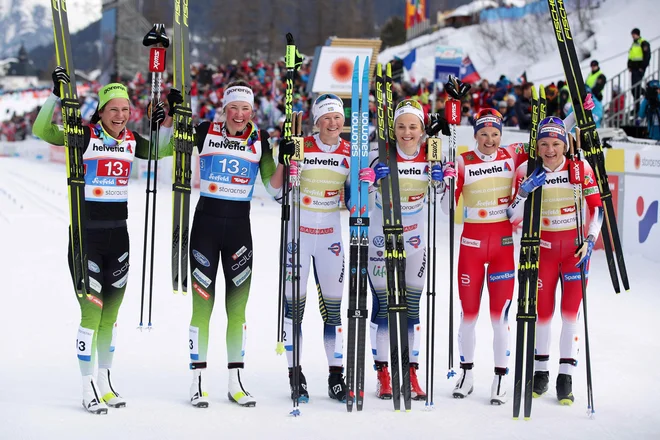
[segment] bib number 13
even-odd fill
[[[106,159],[104,160],[99,160],[97,174],[98,176],[109,177],[128,177],[130,172],[130,163],[125,161],[119,160]]]
[[[240,160],[224,158],[220,160],[219,159],[218,163],[221,167],[221,172],[225,173],[234,174],[247,175],[247,167],[240,167]]]

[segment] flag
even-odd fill
[[[407,56],[402,59],[403,65],[407,70],[412,70],[414,64],[416,60],[416,49],[413,49]]]
[[[475,83],[482,79],[481,78],[469,57],[470,56],[465,56],[462,61],[460,71],[460,78],[462,82],[469,83]]]

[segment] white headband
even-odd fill
[[[412,114],[416,116],[420,119],[423,127],[424,123],[424,113],[420,110],[412,105],[406,104],[408,105],[403,105],[396,109],[395,113],[394,120],[398,119],[401,115],[406,114]]]
[[[243,102],[249,103],[251,107],[254,107],[254,96],[253,92],[249,87],[241,86],[232,86],[225,90],[223,98],[223,106],[227,106],[229,103],[238,101]]]
[[[319,103],[315,103],[313,109],[314,121],[315,125],[319,119],[326,114],[335,112],[344,115],[344,110],[342,102],[335,99],[329,98],[324,100]]]

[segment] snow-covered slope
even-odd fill
[[[21,44],[25,44],[28,50],[32,48],[49,42],[53,40],[50,0],[0,0],[0,56],[15,56]],[[68,16],[71,33],[77,32],[101,17],[101,0],[69,0],[67,3],[69,12]]]
[[[435,46],[442,45],[462,47],[465,53],[470,57],[481,77],[495,82],[503,73],[512,80],[526,71],[528,80],[550,82],[563,78],[561,62],[556,47],[549,14],[537,19],[533,28],[536,32],[527,36],[528,39],[544,39],[546,52],[538,55],[539,61],[535,61],[524,55],[515,47],[499,47],[489,50],[484,49],[483,38],[479,32],[478,25],[456,29],[452,28],[444,28],[432,34],[414,39],[400,46],[389,48],[379,55],[379,62],[389,62],[394,56],[405,57],[413,48],[417,48],[417,61],[414,66],[415,78],[433,79],[435,60]],[[631,44],[630,31],[636,27],[641,29],[642,36],[648,40],[660,37],[660,25],[657,13],[658,0],[605,0],[599,8],[593,10],[593,27],[596,35],[588,39],[585,33],[578,32],[578,23],[574,14],[569,14],[571,27],[575,34],[575,42],[585,50],[591,52],[591,56],[582,62],[583,71],[587,71],[591,59],[598,59],[604,73],[610,77],[626,68],[627,52]],[[518,31],[518,24],[509,22],[503,22],[496,25],[504,34]]]

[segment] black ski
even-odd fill
[[[173,197],[172,262],[172,280],[174,293],[187,293],[188,271],[188,252],[190,197],[192,172],[191,168],[192,152],[194,143],[190,88],[189,39],[188,14],[188,1],[175,1],[174,15],[173,68],[173,84],[175,88],[180,90],[184,100],[182,104],[175,107],[174,118]]]
[[[521,405],[523,385],[523,363],[525,371],[524,406],[524,416],[527,420],[531,415],[534,366],[535,328],[537,317],[538,270],[539,264],[542,187],[538,187],[525,201],[518,272],[518,280],[519,284],[517,321],[516,354],[514,381],[513,418],[518,419]],[[528,178],[541,163],[537,153],[537,132],[539,122],[545,117],[546,109],[545,89],[540,85],[540,99],[535,88],[532,88],[532,115],[529,145],[529,156],[527,164],[527,176]]]
[[[51,4],[57,65],[65,68],[71,80],[68,84],[62,84],[60,92],[64,133],[64,144],[66,161],[70,224],[69,230],[71,251],[73,263],[72,267],[73,279],[76,292],[79,297],[90,293],[86,239],[85,182],[84,178],[85,172],[83,160],[83,155],[85,147],[80,108],[78,100],[75,73],[72,56],[67,14],[66,0],[52,0]]]
[[[383,80],[382,67],[379,63],[377,69],[376,96],[378,108],[378,129],[379,161],[388,164],[390,169],[390,176],[381,180],[381,190],[383,210],[383,232],[385,240],[385,258],[388,304],[388,323],[390,342],[390,349],[393,401],[395,411],[400,411],[401,394],[403,394],[405,411],[410,411],[411,405],[410,372],[405,274],[405,252],[399,190],[396,139],[394,132],[394,105],[392,99],[392,88],[391,65],[387,65],[386,75]],[[383,103],[383,94],[385,94],[385,103]]]
[[[582,147],[585,157],[592,168],[597,182],[604,210],[604,216],[601,231],[609,271],[613,286],[616,293],[620,293],[619,274],[625,291],[629,291],[629,284],[620,237],[618,230],[611,192],[609,186],[602,145],[598,135],[591,111],[584,108],[583,102],[586,95],[584,83],[569,24],[563,0],[548,0],[549,8],[555,31],[555,35],[565,74],[576,118],[576,122],[582,133]]]

